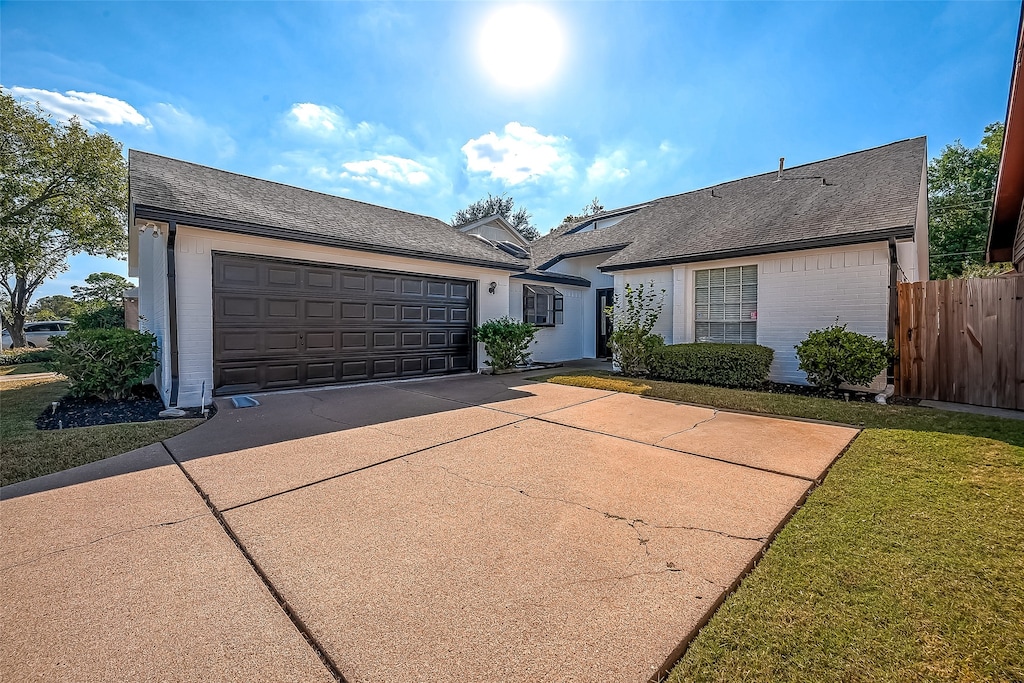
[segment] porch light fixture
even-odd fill
[[[497,284],[495,281],[491,281],[488,288],[488,293],[493,295],[494,294],[496,290]]]

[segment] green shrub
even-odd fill
[[[891,343],[847,330],[845,324],[840,326],[838,322],[826,328],[810,332],[805,340],[795,347],[800,369],[805,372],[810,383],[823,388],[835,389],[841,384],[867,386],[881,372],[885,370],[893,355]]]
[[[70,379],[70,393],[77,397],[94,396],[104,400],[126,398],[133,387],[143,382],[156,368],[157,340],[151,333],[121,328],[108,329],[73,329],[65,337],[52,339],[53,361],[49,364],[51,369]]]
[[[16,349],[4,350],[0,356],[0,366],[6,366],[51,361],[53,353],[48,349],[20,348]]]
[[[73,320],[75,327],[82,329],[109,329],[125,327],[125,312],[124,307],[103,302],[96,306],[86,308],[75,314]]]
[[[474,337],[485,345],[485,351],[491,358],[484,363],[496,370],[504,370],[528,364],[530,356],[529,347],[534,341],[534,337],[538,329],[535,325],[527,322],[517,321],[507,316],[485,322],[474,329]]]
[[[648,375],[650,362],[653,354],[664,345],[664,341],[660,335],[653,333],[653,329],[660,316],[664,300],[665,290],[653,291],[654,282],[650,282],[650,290],[642,283],[636,286],[626,284],[623,291],[623,297],[615,296],[615,305],[607,307],[606,311],[613,321],[613,331],[608,340],[608,345],[612,352],[614,361],[621,374],[632,377],[644,377]]]
[[[751,344],[694,343],[663,346],[652,355],[650,377],[654,379],[728,387],[758,388],[767,382],[774,352],[771,348]]]

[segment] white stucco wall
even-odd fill
[[[211,400],[213,385],[212,251],[229,252],[403,272],[409,272],[459,278],[476,281],[476,314],[478,322],[507,315],[509,298],[509,272],[473,266],[445,263],[289,242],[183,226],[179,226],[176,251],[178,320],[179,392],[178,405],[184,407],[200,405],[203,381],[206,385],[206,400]],[[477,361],[481,364],[484,358],[483,347],[478,345]],[[495,294],[488,294],[490,281],[497,284]]]
[[[884,242],[836,248],[788,252],[778,254],[677,265],[660,269],[628,271],[615,274],[616,291],[620,292],[625,283],[654,282],[656,289],[669,289],[661,318],[655,329],[669,344],[695,342],[695,313],[693,305],[694,272],[701,269],[751,265],[758,266],[758,301],[757,342],[776,351],[770,378],[778,382],[806,384],[806,376],[798,367],[794,346],[805,338],[809,331],[825,327],[837,321],[848,324],[848,329],[881,339],[887,338],[889,290],[888,245]],[[910,241],[896,245],[901,267],[908,276],[917,276],[920,262],[917,244]],[[872,389],[884,388],[884,372],[874,382]]]
[[[548,269],[548,272],[576,275],[585,278],[591,282],[591,287],[582,291],[581,320],[578,328],[581,338],[581,354],[575,358],[596,358],[597,305],[596,296],[597,289],[614,287],[614,277],[599,270],[598,266],[610,257],[610,253],[564,259]],[[570,324],[567,317],[565,323]]]
[[[536,361],[555,362],[582,358],[585,351],[584,340],[580,327],[584,311],[586,290],[579,287],[538,282],[533,283],[514,278],[510,280],[509,301],[509,315],[516,320],[523,320],[523,289],[525,284],[534,284],[553,287],[563,295],[563,323],[550,327],[541,327],[535,337],[535,342],[531,349],[532,359]],[[592,348],[588,357],[593,357],[594,353]]]

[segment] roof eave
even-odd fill
[[[424,252],[408,249],[368,244],[326,236],[322,236],[273,227],[163,209],[151,206],[133,204],[134,217],[162,221],[174,221],[179,224],[220,231],[344,249],[450,263],[479,266],[503,270],[518,272],[527,270],[527,265],[467,257]]]
[[[991,262],[1012,261],[1012,252],[1024,200],[1024,155],[1018,151],[1024,148],[1024,74],[1021,69],[1024,58],[1024,6],[1022,6],[1007,106],[1003,143],[986,246],[986,261]]]
[[[890,238],[902,239],[913,238],[915,225],[910,225],[862,233],[808,239],[790,242],[684,255],[607,265],[599,265],[598,269],[604,272],[613,272],[680,264],[719,260],[794,251],[869,243],[888,240]]]
[[[566,259],[619,251],[629,245],[629,243],[623,243],[602,247],[596,247],[591,249],[562,253],[537,266],[538,270],[545,270],[561,261]]]
[[[511,276],[511,279],[553,283],[571,286],[585,287],[589,288],[592,283],[585,278],[574,276],[565,276],[555,273],[550,274],[546,273],[535,273],[527,272]]]

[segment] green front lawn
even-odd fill
[[[669,677],[668,681],[1024,681],[1024,422],[912,407],[861,404],[581,373],[546,378],[551,382],[623,391],[725,408],[859,424],[866,428],[772,544],[759,564],[699,634]]]
[[[23,364],[0,366],[0,376],[9,375],[19,375],[39,373],[49,372],[44,363],[27,363]]]
[[[35,418],[53,401],[60,400],[67,392],[67,383],[50,378],[0,381],[0,485],[5,485],[66,469],[122,453],[172,437],[202,423],[200,419],[145,422],[50,431],[40,431],[35,429]]]

